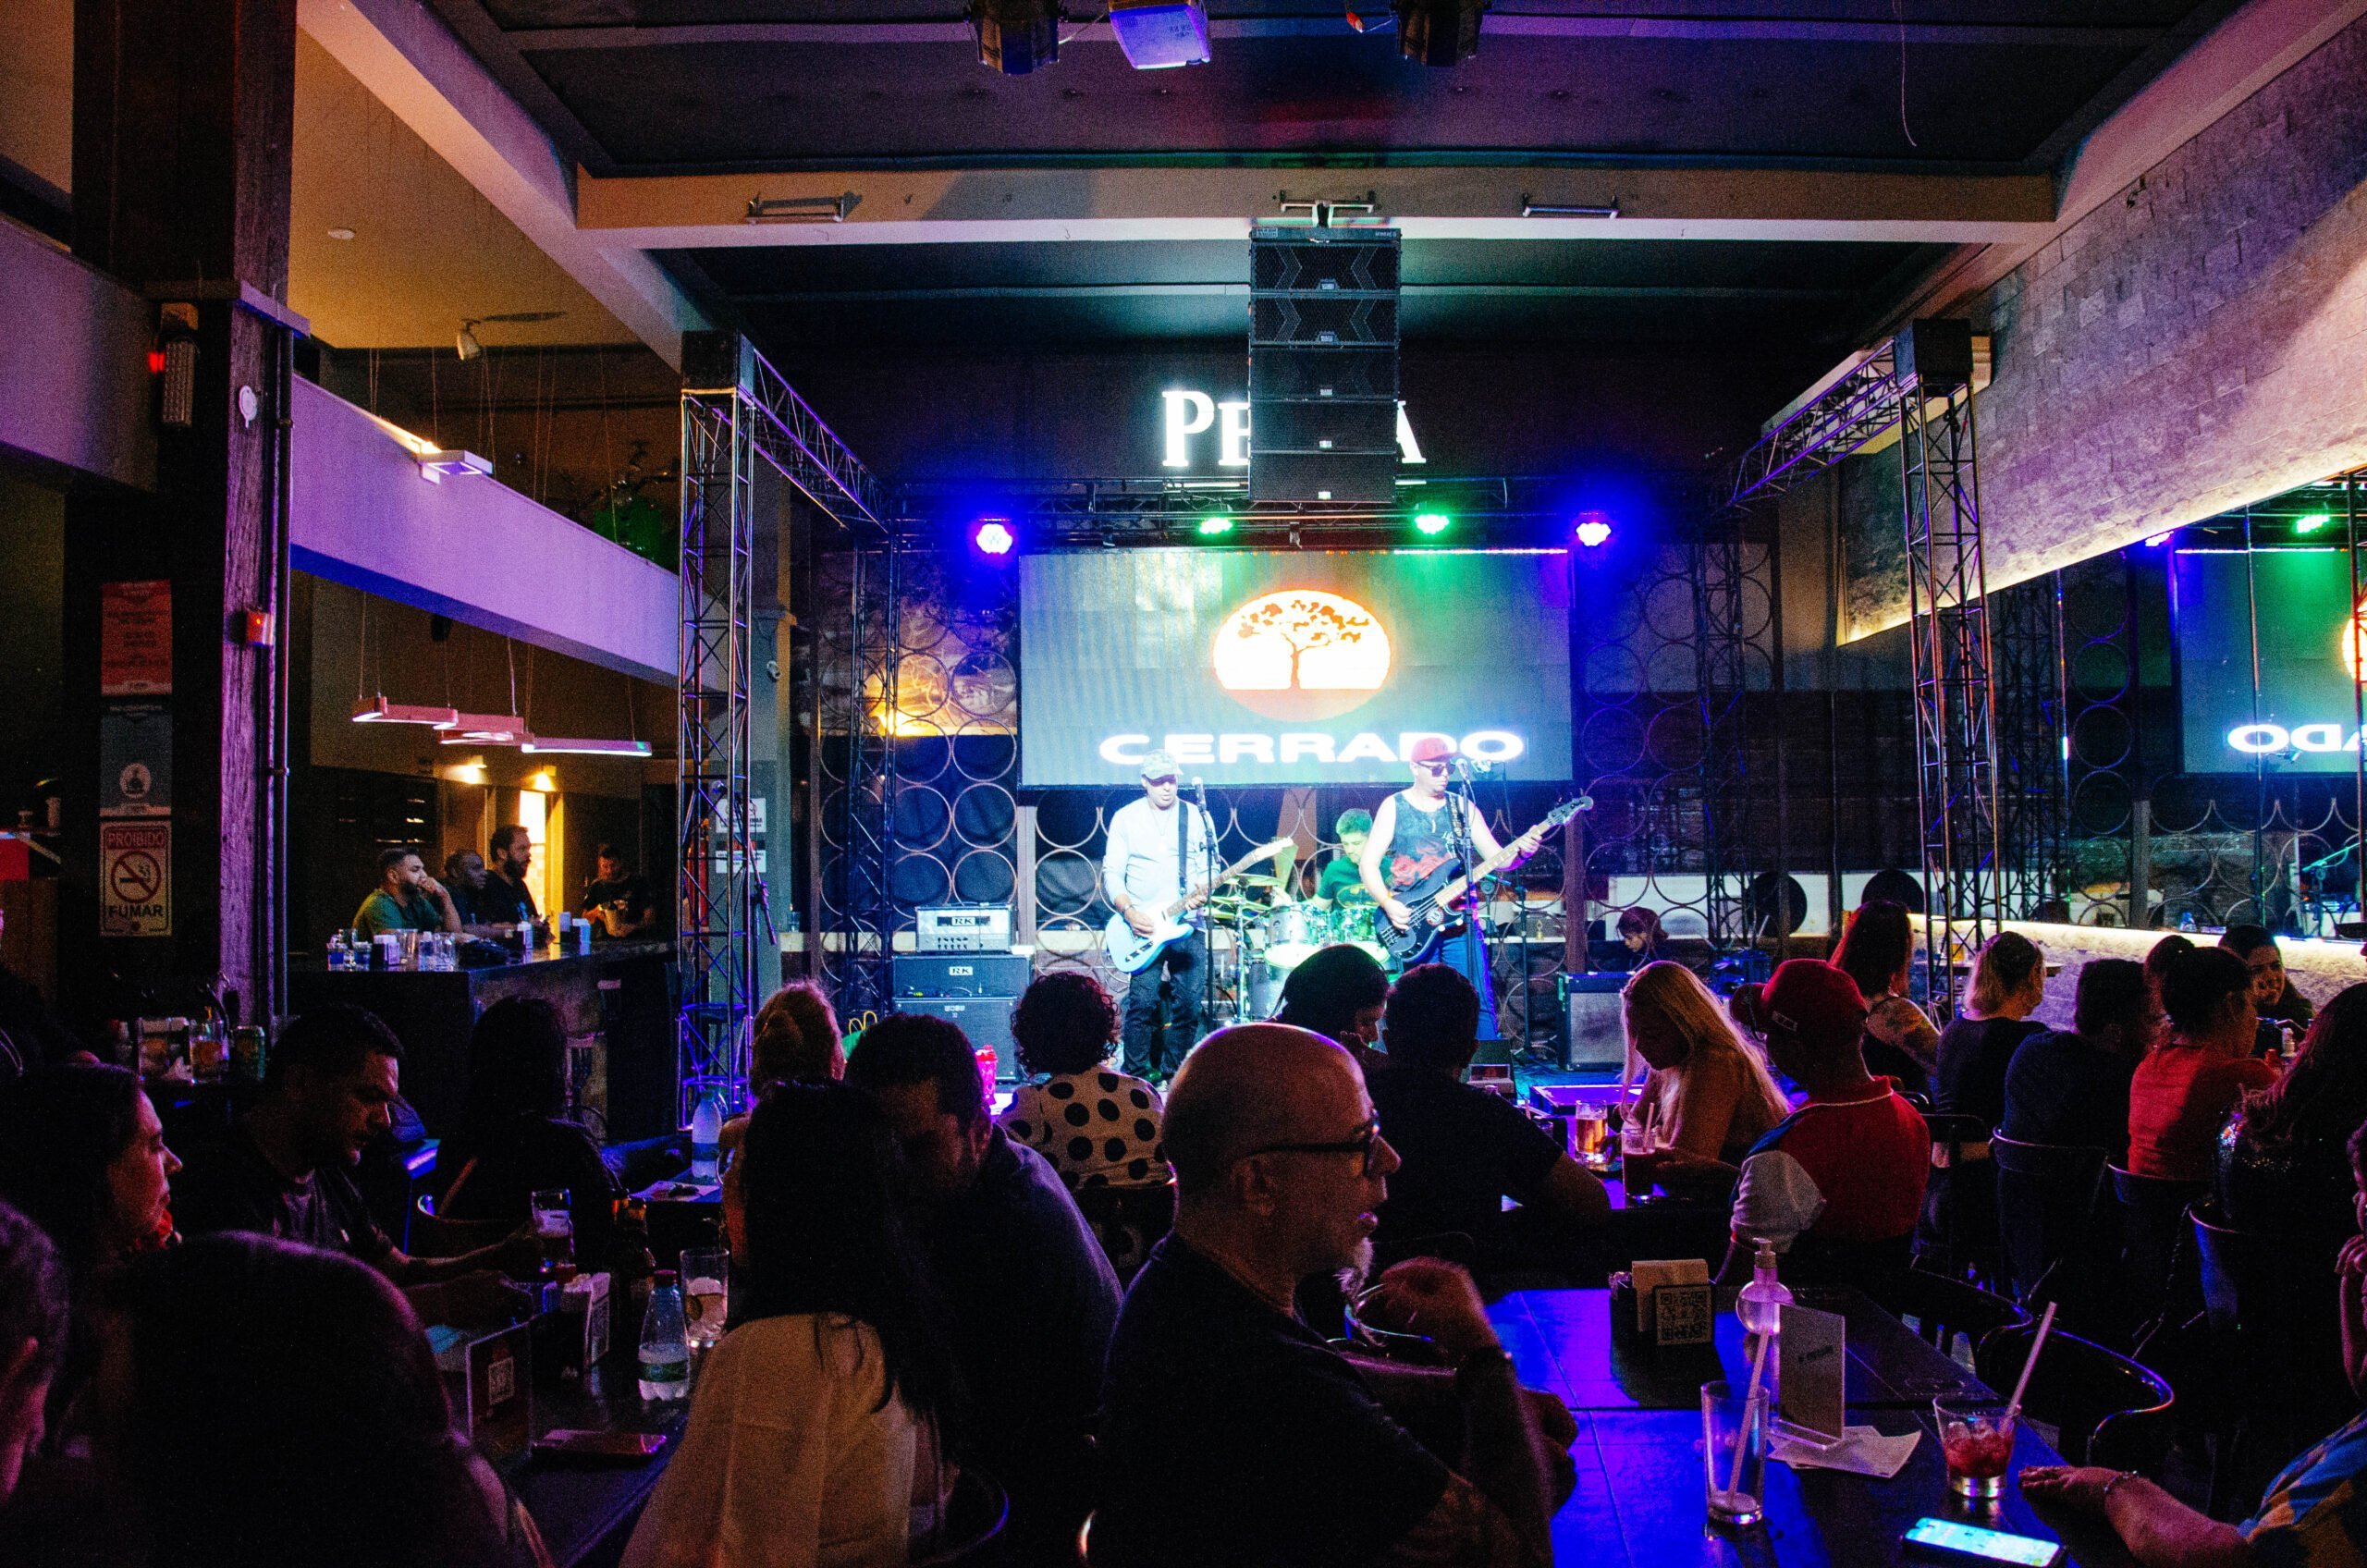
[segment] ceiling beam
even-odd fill
[[[970,300],[1030,300],[1230,298],[1246,300],[1251,293],[1247,282],[1189,282],[1083,284],[1018,284],[896,288],[828,288],[731,292],[732,300],[741,305],[824,305],[837,303],[926,303]],[[1823,302],[1852,298],[1855,291],[1845,288],[1599,285],[1486,282],[1407,282],[1401,286],[1400,294],[1410,299],[1429,298],[1678,301],[1738,300],[1770,302]]]
[[[583,231],[576,223],[573,165],[446,28],[412,0],[298,0],[298,24],[571,277],[669,364],[679,365],[681,333],[707,325],[702,312],[651,259],[636,249]]]
[[[1252,224],[1282,220],[1284,202],[1376,202],[1376,215],[1411,239],[1778,240],[2005,244],[2051,230],[2055,213],[2054,179],[2049,175],[1815,171],[1749,165],[1552,167],[1474,164],[1465,165],[1336,170],[1133,166],[1087,168],[884,170],[611,178],[578,176],[576,222],[606,242],[649,250],[901,243],[988,243],[1087,240],[1245,239]],[[755,200],[810,202],[797,221],[749,221]],[[1520,215],[1529,206],[1617,208],[1617,218]]]

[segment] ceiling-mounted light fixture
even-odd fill
[[[977,41],[980,63],[1007,75],[1023,76],[1057,60],[1061,18],[1058,0],[973,0],[968,16]]]
[[[1477,54],[1482,15],[1490,8],[1491,0],[1392,0],[1403,57],[1429,67],[1451,67]]]
[[[530,734],[524,719],[518,715],[494,715],[457,713],[451,725],[438,726],[443,731],[442,743],[448,745],[520,745]]]
[[[428,482],[440,484],[445,478],[462,478],[492,474],[494,466],[489,459],[466,450],[432,449],[417,454],[420,475]]]
[[[382,693],[373,698],[357,703],[351,714],[351,722],[359,723],[420,724],[438,729],[448,729],[457,723],[460,716],[453,707],[390,703]]]
[[[646,758],[653,754],[649,742],[634,740],[592,739],[564,739],[529,735],[521,743],[521,752],[528,753],[563,753],[609,755]]]
[[[483,355],[484,347],[472,330],[477,325],[492,324],[530,324],[546,322],[561,318],[566,313],[562,311],[537,311],[502,313],[478,318],[463,318],[456,338],[456,353],[463,362]]]
[[[1206,0],[1110,0],[1108,13],[1112,31],[1129,64],[1137,70],[1163,69],[1208,63],[1211,57]]]

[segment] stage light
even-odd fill
[[[1588,548],[1598,548],[1607,544],[1613,535],[1613,525],[1608,516],[1600,511],[1588,510],[1578,514],[1575,520],[1574,534],[1578,544]]]
[[[2147,537],[2142,541],[2146,546],[2158,548],[2165,545],[2175,536],[2176,529]]]
[[[1229,516],[1212,515],[1201,519],[1197,525],[1197,533],[1204,538],[1220,537],[1230,533],[1234,526],[1234,520]]]
[[[2332,521],[2331,514],[2322,512],[2300,517],[2294,522],[2295,533],[2305,535],[2317,533]]]
[[[1111,0],[1107,14],[1116,38],[1130,65],[1138,71],[1208,64],[1210,58],[1208,22],[1205,0]]]
[[[1056,61],[1060,39],[1061,14],[1058,0],[974,0],[968,16],[977,41],[979,62],[1006,75],[1021,76]]]
[[[1492,0],[1392,0],[1403,58],[1431,67],[1451,67],[1476,55],[1480,34],[1482,14],[1490,8]]]
[[[1447,531],[1452,525],[1453,520],[1445,514],[1434,512],[1425,512],[1417,516],[1414,521],[1417,531],[1425,536],[1436,536]]]
[[[997,558],[1009,555],[1017,543],[1016,537],[1006,518],[982,518],[974,524],[971,534],[971,543],[981,554]]]

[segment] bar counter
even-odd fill
[[[337,1002],[362,1006],[382,1017],[404,1045],[401,1088],[434,1136],[452,1133],[465,1103],[469,1041],[475,1021],[493,1002],[510,997],[537,997],[552,1003],[570,1041],[593,1040],[596,1064],[586,1100],[605,1114],[607,1142],[656,1137],[674,1131],[675,1011],[670,941],[630,939],[597,942],[587,954],[539,949],[526,959],[491,966],[444,971],[328,971],[318,958],[291,965],[290,999],[296,1013]]]

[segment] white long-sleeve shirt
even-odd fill
[[[1102,874],[1105,889],[1122,889],[1128,900],[1154,912],[1177,900],[1209,875],[1210,821],[1196,805],[1179,799],[1175,805],[1162,812],[1143,797],[1114,812],[1107,831]],[[1180,829],[1188,821],[1188,866],[1178,865]]]

